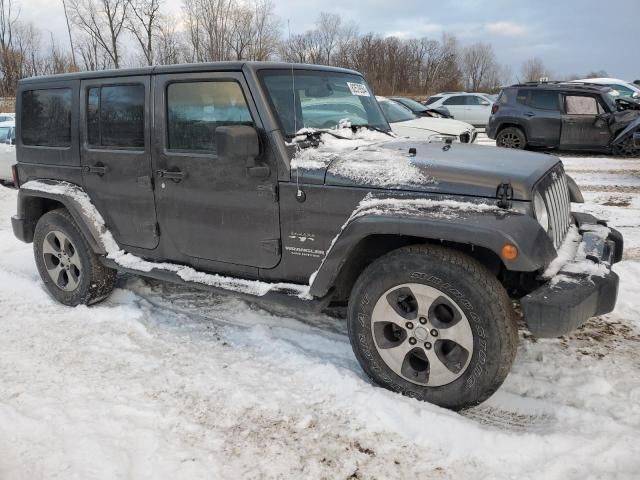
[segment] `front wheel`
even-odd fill
[[[375,261],[360,275],[353,289],[348,308],[349,335],[354,352],[363,369],[379,385],[402,394],[456,410],[479,404],[493,394],[506,378],[515,357],[517,345],[517,328],[513,309],[505,290],[491,273],[477,261],[457,251],[427,245],[406,247],[392,252]]]
[[[522,130],[518,128],[514,127],[509,127],[500,131],[496,137],[496,145],[499,147],[517,149],[525,149],[526,145],[526,138]]]

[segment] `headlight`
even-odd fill
[[[433,134],[435,135],[431,135],[428,139],[429,142],[445,142],[449,141],[454,142],[458,139],[455,135]]]
[[[535,192],[534,199],[534,210],[535,216],[538,221],[546,233],[549,228],[549,220],[548,211],[544,200],[542,196],[539,192]]]

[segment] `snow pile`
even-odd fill
[[[437,180],[430,176],[424,175],[422,171],[411,162],[411,157],[406,149],[395,149],[383,145],[391,143],[394,137],[383,133],[362,128],[355,131],[349,128],[339,128],[319,134],[319,146],[313,147],[299,148],[291,162],[291,168],[297,170],[314,170],[328,168],[333,174],[352,179],[357,182],[377,186],[389,187],[410,184],[437,184]],[[294,139],[294,144],[299,147],[301,142],[307,140],[307,134],[319,133],[312,129],[302,129]]]
[[[153,270],[163,270],[175,273],[184,281],[193,282],[240,293],[257,296],[263,296],[270,292],[286,292],[297,296],[302,299],[312,299],[309,293],[309,286],[287,283],[271,283],[254,280],[248,280],[201,272],[187,266],[163,262],[153,262],[145,260],[121,249],[106,226],[103,218],[91,201],[89,196],[78,186],[68,183],[51,184],[40,181],[29,181],[20,187],[25,190],[33,190],[48,193],[67,196],[76,201],[81,207],[86,218],[90,220],[100,235],[100,239],[107,254],[107,258],[114,260],[119,266],[142,272],[149,272]]]
[[[591,276],[605,276],[609,271],[609,267],[602,263],[597,263],[587,259],[586,244],[582,242],[582,238],[576,226],[572,224],[562,244],[558,250],[557,256],[547,268],[543,274],[543,277],[550,280],[552,286],[556,285],[560,282],[570,282],[574,281],[571,276],[565,274],[575,274]],[[610,229],[602,225],[586,225],[582,227],[584,232],[588,232],[596,235],[601,239],[606,239],[610,233]]]

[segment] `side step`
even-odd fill
[[[100,261],[105,266],[123,272],[143,277],[151,278],[192,287],[204,291],[216,294],[225,295],[231,295],[257,305],[264,305],[270,310],[275,310],[279,313],[286,314],[286,310],[295,310],[301,312],[320,312],[329,306],[331,299],[331,293],[328,294],[321,298],[303,299],[294,294],[289,294],[285,291],[271,291],[261,296],[252,295],[247,293],[218,287],[192,281],[187,281],[183,279],[176,273],[161,269],[153,269],[149,272],[123,267],[113,260],[105,257],[100,257]],[[277,308],[282,307],[284,310]]]

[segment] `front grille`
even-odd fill
[[[553,168],[544,179],[540,183],[538,188],[545,200],[549,217],[549,235],[557,249],[561,245],[566,235],[571,223],[570,200],[568,186],[565,174],[561,165]]]
[[[471,137],[469,132],[464,132],[466,133],[461,134],[459,138],[461,143],[469,143]]]

